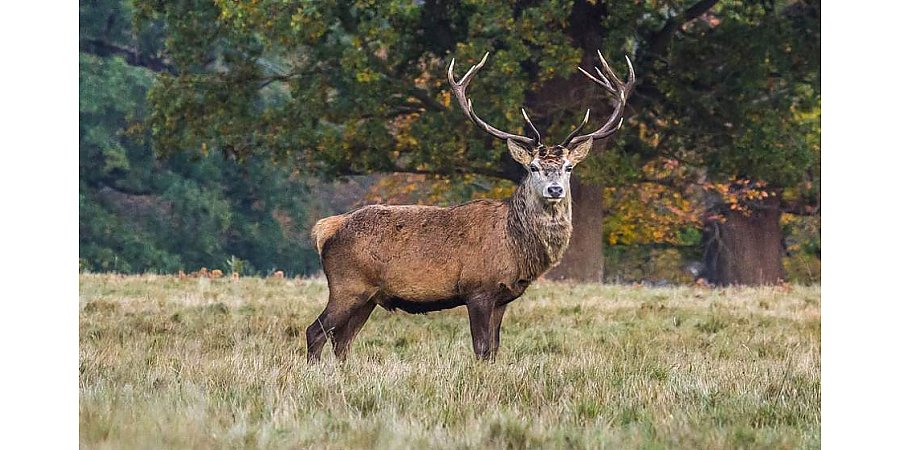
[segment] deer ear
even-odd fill
[[[577,164],[583,160],[588,154],[592,148],[593,142],[593,138],[590,138],[578,144],[573,148],[569,152],[568,158],[573,165]]]
[[[506,142],[511,155],[517,162],[527,166],[533,161],[534,157],[531,149],[520,143],[512,139],[507,139]]]

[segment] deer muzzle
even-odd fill
[[[559,201],[565,197],[565,189],[560,183],[554,182],[549,184],[545,187],[543,195],[545,199],[553,201]]]

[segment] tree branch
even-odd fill
[[[469,174],[475,174],[500,179],[510,180],[517,183],[522,177],[524,171],[519,163],[514,161],[508,152],[504,152],[496,168],[464,164],[438,168],[430,168],[424,169],[399,165],[396,161],[391,161],[389,166],[372,167],[359,170],[353,168],[350,159],[334,171],[338,176],[367,175],[374,173],[406,173],[431,175],[454,176]],[[365,153],[368,149],[364,144],[356,144],[349,152],[354,155]]]
[[[649,40],[649,51],[650,55],[662,55],[677,31],[685,24],[697,18],[709,10],[717,4],[719,0],[702,0],[687,9],[681,14],[671,17],[662,28],[651,36]]]
[[[509,179],[507,175],[501,170],[492,169],[483,167],[451,168],[447,169],[420,169],[395,166],[389,171],[396,173],[404,173],[449,176],[471,174],[476,174],[499,179]]]
[[[430,109],[440,112],[446,112],[450,110],[445,106],[436,100],[426,91],[417,87],[413,86],[409,87],[411,96],[422,102],[424,106],[428,107]]]
[[[499,179],[510,179],[505,175],[503,171],[481,167],[455,168],[439,169],[441,168],[429,169],[420,169],[412,167],[405,167],[397,165],[383,168],[376,170],[357,170],[348,166],[340,168],[336,171],[337,176],[361,176],[370,175],[374,173],[401,173],[431,175],[450,176],[455,176],[475,173],[476,174]]]
[[[144,54],[135,49],[121,46],[97,39],[81,39],[79,47],[79,51],[101,57],[107,57],[115,55],[122,56],[129,65],[146,68],[157,73],[176,73],[175,68],[164,59]]]
[[[801,216],[814,216],[820,214],[821,210],[821,205],[816,202],[813,204],[801,201],[787,202],[782,200],[780,207],[781,211],[783,212]]]

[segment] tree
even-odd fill
[[[220,157],[180,154],[158,161],[148,143],[149,134],[143,125],[147,112],[147,94],[156,77],[157,63],[167,67],[169,62],[154,53],[154,40],[130,32],[131,16],[128,2],[82,3],[82,51],[79,57],[79,164],[80,184],[79,195],[80,257],[82,268],[93,271],[144,272],[173,272],[180,269],[193,270],[202,266],[224,268],[225,262],[234,254],[248,262],[243,266],[249,271],[277,268],[292,273],[311,273],[319,262],[316,253],[306,242],[307,209],[320,206],[308,194],[306,182],[289,167],[280,166],[263,157],[251,157],[241,165]]]
[[[691,24],[683,39],[671,43],[670,57],[664,63],[674,68],[666,80],[657,83],[668,100],[641,111],[648,134],[660,155],[696,167],[698,180],[707,188],[703,249],[706,278],[717,284],[771,284],[783,279],[782,257],[784,253],[781,213],[785,211],[804,214],[817,214],[819,201],[820,32],[819,3],[797,1],[730,4]],[[700,45],[690,43],[695,38]]]

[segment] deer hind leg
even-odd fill
[[[371,289],[356,289],[352,290],[330,287],[329,300],[324,310],[306,330],[307,344],[307,359],[310,364],[319,361],[326,340],[332,339],[332,344],[337,348],[338,336],[358,310],[366,305],[372,296]]]
[[[346,358],[352,343],[356,336],[371,314],[376,304],[375,300],[369,299],[367,303],[357,307],[352,313],[344,325],[336,329],[334,334],[333,345],[334,354],[338,360],[344,361]]]
[[[321,353],[329,332],[329,309],[327,305],[326,308],[306,330],[307,346],[307,361],[311,364],[316,362],[320,359]]]

